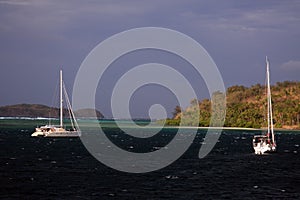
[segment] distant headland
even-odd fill
[[[0,117],[26,117],[35,118],[39,117],[46,118],[58,118],[59,116],[59,108],[51,107],[45,105],[37,104],[18,104],[14,105],[9,105],[0,107]],[[103,114],[100,111],[87,108],[89,109],[83,109],[75,111],[74,112],[76,117],[81,118],[90,118],[93,116],[95,111],[98,119],[100,119],[104,118]],[[66,108],[63,110],[64,116],[68,116],[68,112]]]

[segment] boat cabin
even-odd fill
[[[271,141],[268,135],[256,135],[258,136],[254,136],[253,141],[253,143],[256,147],[258,143],[262,144],[270,144],[271,142]]]

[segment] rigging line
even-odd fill
[[[77,130],[78,126],[77,122],[76,121],[74,113],[72,109],[71,104],[69,100],[68,96],[64,82],[63,81],[63,86],[65,97],[67,104],[67,106],[70,117],[71,124],[73,129],[76,130]]]
[[[266,126],[267,120],[267,112],[268,114],[267,108],[267,104],[268,102],[266,96],[267,98],[267,73],[265,76],[264,91],[264,97],[263,104],[264,120],[264,126]],[[267,126],[268,128],[268,123]]]
[[[266,64],[267,72],[266,74],[267,78],[266,76],[267,80],[267,111],[268,109],[267,114],[267,124],[268,122],[267,130],[267,134],[270,134],[270,122],[271,124],[270,119],[270,109],[269,94],[269,64],[266,56]]]
[[[71,125],[74,130],[74,125],[72,119],[72,115],[70,111],[69,102],[66,90],[64,82],[63,83],[63,88],[64,94],[66,101],[67,106],[67,110],[69,114]]]
[[[270,122],[270,126],[272,137],[272,143],[276,142],[274,140],[273,122],[273,118],[272,114],[273,116],[272,109],[272,103],[270,83],[270,75],[269,62],[266,56],[267,67],[268,83],[268,111],[270,119],[269,118]]]

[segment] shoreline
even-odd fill
[[[254,128],[238,127],[197,127],[185,126],[181,126],[181,127],[181,128],[190,129],[188,128],[192,129],[196,129],[194,128],[201,129],[216,129],[220,130],[218,129],[227,130],[240,130],[257,131],[265,131],[268,129],[264,128]],[[274,128],[274,131],[300,131],[300,127],[299,129],[294,129],[278,128]],[[165,126],[164,128],[179,128],[180,126]]]
[[[139,121],[137,121],[136,126],[126,125],[126,123],[123,124],[125,125],[120,127],[123,128],[140,128],[144,129],[149,128],[169,128],[176,129],[174,128],[193,129],[214,129],[221,130],[219,129],[226,130],[236,130],[255,131],[266,131],[267,129],[266,127],[258,128],[235,127],[203,127],[197,126],[199,127],[193,126],[169,126],[171,125],[165,126],[161,126],[163,125],[153,123],[145,126],[141,125],[139,125]],[[0,117],[0,121],[9,120],[16,120],[35,121],[52,120],[56,120],[56,118],[42,118],[18,117]],[[300,131],[300,127],[294,127],[289,126],[285,127],[281,128],[274,128],[274,131]],[[110,123],[114,123],[114,121],[109,122],[104,120],[106,125],[102,124],[106,127],[108,127],[107,125]],[[102,119],[96,121],[100,123],[100,127]],[[122,123],[122,119],[121,121],[121,125]]]

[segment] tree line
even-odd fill
[[[266,126],[267,104],[266,89],[265,85],[257,84],[250,87],[248,87],[237,85],[229,87],[226,92],[226,114],[224,125],[226,127],[261,128]],[[285,81],[283,82],[279,82],[271,86],[273,111],[274,126],[277,128],[300,128],[300,82],[290,81]],[[198,106],[200,115],[199,126],[206,127],[210,126],[211,112],[216,105],[212,104],[213,98],[217,99],[221,95],[225,95],[220,92],[215,92],[210,99],[204,99],[200,101],[196,99],[191,100],[190,105],[185,109],[176,106],[173,113],[173,119],[166,119],[166,125],[179,125],[181,121],[181,117],[183,114],[187,116]],[[192,123],[193,120],[191,116],[189,119]],[[189,125],[189,121],[184,123]]]

